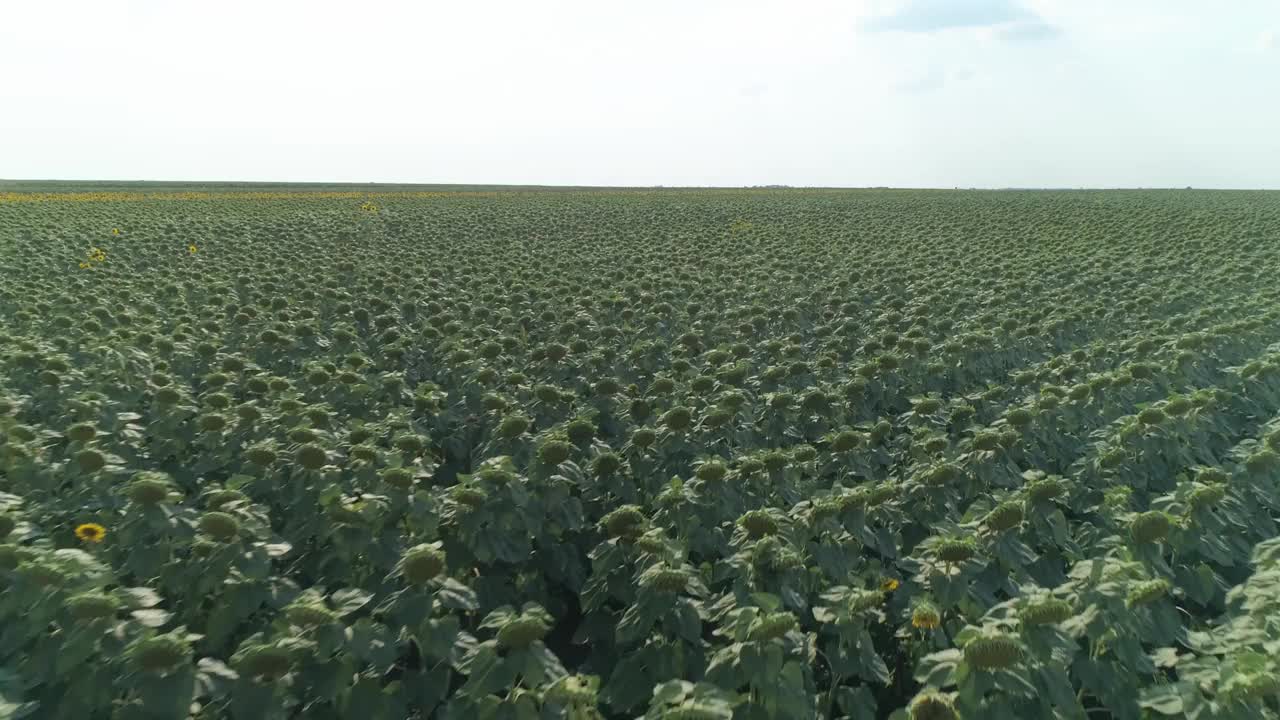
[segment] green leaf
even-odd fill
[[[350,628],[348,649],[355,657],[368,663],[374,668],[385,669],[395,663],[398,652],[389,630],[385,625],[372,623],[369,618],[360,618]]]
[[[915,675],[916,680],[928,687],[943,688],[954,682],[952,675],[962,660],[962,654],[960,650],[952,648],[928,655],[921,660]]]
[[[773,612],[777,610],[781,607],[781,600],[778,596],[768,593],[757,592],[759,593],[752,593],[750,597],[753,603],[760,608],[767,612]]]
[[[1150,657],[1157,668],[1171,668],[1176,666],[1179,661],[1179,657],[1177,649],[1172,647],[1164,647],[1153,650]]]
[[[292,549],[292,545],[287,542],[274,542],[272,543],[265,543],[263,546],[269,558],[278,558],[288,554]]]
[[[144,626],[148,627],[157,628],[164,626],[169,620],[172,617],[170,613],[159,609],[151,608],[135,610],[131,612],[132,617]]]
[[[241,679],[230,694],[230,702],[229,706],[231,717],[235,720],[267,720],[273,716],[278,709],[278,702],[275,697],[275,685],[264,685]]]
[[[189,706],[193,699],[196,686],[194,668],[184,668],[164,676],[147,676],[140,678],[135,688],[136,694],[148,714],[160,718],[181,718],[186,716]]]
[[[1180,715],[1183,711],[1183,702],[1176,685],[1170,684],[1148,686],[1141,690],[1138,701],[1139,707],[1165,715]]]
[[[877,716],[878,706],[874,695],[868,685],[859,685],[855,687],[843,685],[836,689],[836,701],[839,708],[844,714],[852,718],[873,718]]]
[[[654,687],[652,701],[654,705],[670,705],[682,702],[692,691],[694,687],[693,683],[681,680],[672,680],[660,684]]]
[[[442,606],[452,609],[473,612],[479,609],[479,601],[475,591],[452,578],[446,578],[436,592],[436,597]]]
[[[240,677],[237,673],[219,659],[206,657],[200,659],[197,663],[196,681],[199,694],[215,698],[221,698],[231,687],[233,682]]]
[[[162,602],[162,598],[155,590],[145,587],[129,587],[116,590],[132,608],[148,608],[156,606]]]
[[[540,685],[558,680],[568,674],[558,658],[541,642],[534,642],[526,651],[526,660],[524,674],[529,681],[530,686]]]
[[[362,590],[349,588],[337,590],[331,594],[330,599],[334,606],[334,610],[340,615],[344,616],[352,613],[368,604],[373,599],[373,594]]]
[[[381,684],[378,680],[367,676],[360,675],[347,693],[342,704],[347,717],[380,717],[384,711],[386,700]]]
[[[474,697],[507,691],[513,686],[517,670],[507,665],[498,654],[495,645],[485,642],[477,647],[469,657],[465,659],[458,669],[467,676],[467,680],[458,692],[462,695]]]
[[[676,604],[672,609],[672,613],[677,625],[679,636],[687,642],[693,644],[700,643],[703,631],[703,622],[694,603],[682,598],[677,600]]]
[[[93,657],[98,652],[95,633],[90,629],[75,628],[72,632],[66,635],[58,645],[56,654],[54,658],[54,671],[57,676],[61,677],[81,667]],[[100,636],[100,629],[96,634]]]
[[[308,663],[298,672],[297,676],[307,696],[332,701],[349,686],[352,680],[354,664],[351,658],[340,656],[329,661],[321,663]]]

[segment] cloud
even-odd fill
[[[893,85],[893,89],[901,93],[914,94],[922,94],[939,90],[946,86],[961,83],[975,77],[976,73],[971,67],[958,67],[948,68],[939,64],[934,64],[917,74],[906,77]]]
[[[1039,19],[1028,20],[1001,24],[996,30],[996,35],[1000,40],[1008,42],[1041,42],[1054,39],[1062,35],[1062,30],[1057,26]]]
[[[895,84],[895,89],[900,92],[915,94],[928,92],[939,89],[946,84],[946,72],[940,67],[933,67],[920,74],[902,80]]]
[[[1271,51],[1280,49],[1280,34],[1275,30],[1267,30],[1260,33],[1257,40],[1257,49],[1261,51]]]
[[[871,18],[863,23],[862,28],[873,31],[925,33],[949,29],[986,27],[1022,21],[1040,22],[1038,16],[1012,0],[908,0],[890,13]]]

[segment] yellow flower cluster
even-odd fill
[[[928,602],[921,602],[913,609],[911,617],[911,623],[912,627],[922,630],[933,630],[939,627],[941,623],[941,615],[937,607]]]
[[[70,202],[72,203],[138,201],[147,199],[147,195],[142,193],[128,192],[67,192],[63,193],[47,192],[9,192],[0,192],[0,204],[19,203]]]
[[[87,269],[91,268],[96,264],[100,264],[106,261],[106,252],[100,248],[95,246],[91,246],[86,253],[86,258],[79,263],[80,269]]]
[[[106,534],[106,529],[102,525],[95,523],[85,523],[76,527],[74,532],[77,538],[85,542],[98,543],[102,542]]]

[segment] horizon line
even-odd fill
[[[105,179],[14,178],[0,178],[0,186],[44,183],[64,185],[199,185],[203,186],[238,185],[311,186],[390,187],[536,189],[575,190],[843,190],[953,191],[1166,191],[1170,190],[1271,192],[1280,191],[1280,187],[1227,187],[1186,185],[1172,186],[1076,186],[1060,185],[954,186],[834,185],[796,185],[781,183],[738,185],[601,185],[579,184],[443,182],[272,180],[129,180]]]

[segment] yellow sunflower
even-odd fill
[[[102,525],[95,523],[86,523],[80,525],[75,528],[75,533],[76,537],[83,541],[95,543],[102,542],[106,534],[106,530]]]
[[[880,585],[881,592],[894,592],[900,585],[899,580],[892,578],[885,578]]]
[[[922,603],[913,609],[911,619],[911,623],[914,628],[925,630],[932,630],[939,627],[941,621],[940,614],[937,608],[931,604],[927,603]]]
[[[190,254],[195,254],[199,251],[196,245],[192,244],[193,245],[189,245],[188,250]]]

